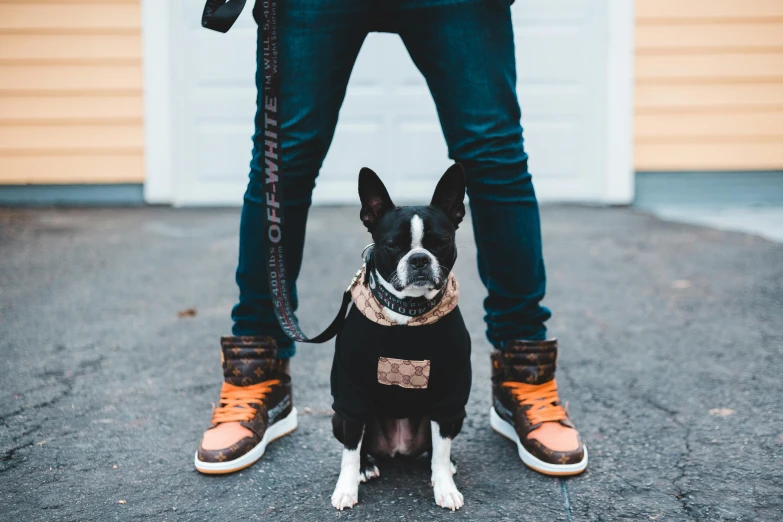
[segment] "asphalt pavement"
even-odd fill
[[[221,384],[219,336],[230,331],[230,310],[238,294],[233,279],[237,250],[238,210],[144,208],[132,209],[0,209],[0,521],[73,520],[383,520],[668,521],[695,520],[780,521],[783,514],[783,245],[748,235],[662,221],[630,209],[546,205],[542,214],[550,291],[545,302],[554,312],[549,331],[561,340],[558,385],[589,450],[590,464],[583,476],[566,479],[549,478],[523,467],[513,445],[489,429],[489,346],[484,337],[481,303],[484,295],[475,267],[475,249],[469,223],[458,231],[460,257],[455,270],[461,284],[461,308],[473,338],[474,383],[465,428],[454,444],[458,483],[466,506],[455,514],[434,505],[426,459],[382,462],[380,479],[360,487],[360,504],[355,508],[338,514],[328,501],[338,475],[341,447],[331,436],[329,374],[333,344],[300,347],[292,365],[295,404],[300,412],[298,431],[272,445],[259,463],[235,475],[216,477],[197,474],[191,461]],[[312,211],[300,286],[300,318],[306,332],[320,331],[332,317],[368,239],[355,208],[317,208]]]

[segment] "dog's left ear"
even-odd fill
[[[465,207],[463,202],[465,195],[466,184],[464,170],[460,163],[455,163],[442,176],[436,188],[430,205],[434,207],[439,208],[445,212],[450,221],[454,224],[455,228],[460,224],[465,215]]]

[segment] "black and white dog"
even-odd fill
[[[455,232],[464,215],[465,178],[462,166],[456,163],[440,178],[430,205],[397,207],[393,204],[383,183],[373,171],[363,168],[359,177],[359,193],[362,206],[360,218],[373,237],[374,246],[366,258],[364,271],[352,288],[353,305],[337,341],[331,376],[331,386],[334,403],[333,429],[335,437],[344,445],[340,475],[331,499],[334,507],[340,510],[354,506],[358,500],[358,484],[380,475],[374,457],[431,454],[431,477],[436,504],[451,510],[459,509],[465,503],[451,476],[457,471],[450,458],[452,440],[461,430],[471,383],[470,338],[457,305],[458,287],[451,271],[457,256]]]

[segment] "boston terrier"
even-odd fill
[[[426,206],[395,206],[381,180],[371,169],[363,168],[359,174],[360,218],[375,241],[365,258],[365,264],[351,286],[353,305],[337,338],[331,376],[334,415],[332,419],[334,436],[344,445],[340,474],[331,501],[338,510],[353,507],[358,501],[358,483],[380,476],[375,457],[431,455],[431,480],[437,505],[455,511],[463,506],[463,496],[457,489],[452,476],[457,471],[450,457],[452,440],[461,430],[471,385],[470,338],[457,304],[459,289],[451,270],[457,258],[455,232],[464,216],[465,177],[461,164],[455,164],[447,170],[438,183],[430,204]]]

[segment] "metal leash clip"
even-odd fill
[[[366,267],[367,258],[366,255],[368,251],[374,247],[374,243],[370,243],[362,250],[361,257],[363,262],[360,268],[353,277],[346,291],[350,292],[352,288],[356,285]]]
[[[374,242],[373,242],[364,247],[364,248],[361,253],[361,258],[363,262],[366,262],[366,254],[368,250],[373,248],[374,246]]]

